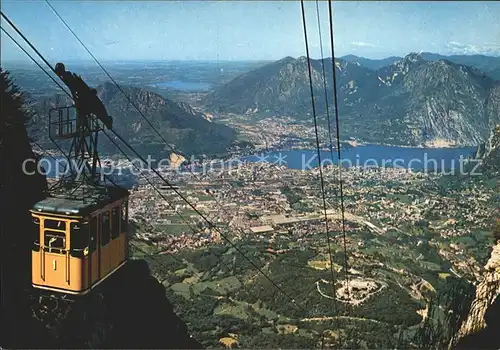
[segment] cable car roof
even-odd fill
[[[84,192],[86,196],[82,197],[76,195],[72,196],[56,196],[46,198],[38,202],[33,206],[32,211],[50,213],[62,215],[87,215],[97,210],[114,201],[128,196],[129,192],[125,189],[118,186],[108,186],[110,187],[93,188]]]

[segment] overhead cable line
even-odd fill
[[[22,45],[21,45],[12,37],[10,33],[8,33],[1,25],[0,28],[17,46],[35,63],[52,81],[64,92],[71,98],[73,97],[63,88],[63,87],[56,79],[41,66],[39,62],[34,59],[26,50]],[[4,16],[3,14],[2,12],[2,16]]]
[[[150,181],[148,177],[141,173],[142,176],[148,183],[157,193],[170,207],[174,209],[176,213],[193,232],[195,234],[199,232],[193,228],[191,224],[180,214],[176,211],[174,207],[168,200],[160,190]],[[104,131],[103,132],[119,151],[125,156],[127,160],[133,164],[136,170],[140,170],[138,166],[133,163],[131,159],[123,150],[113,138]],[[154,256],[143,251],[143,250],[138,249],[143,253],[153,258]],[[225,263],[222,258],[217,255],[216,256],[221,263]],[[174,255],[170,254],[174,259],[179,260]],[[138,248],[137,246],[134,247]]]
[[[88,48],[71,28],[68,24],[51,4],[48,0],[45,0],[54,13],[62,22],[65,26],[94,60],[110,79],[129,102],[137,111],[140,115],[167,146],[171,151],[175,153],[175,151],[171,145],[167,141],[144,114],[133,102],[131,99],[125,92],[117,83],[109,73],[102,65],[92,52]],[[225,214],[227,213],[216,197],[212,193],[208,187],[205,187],[206,192],[210,195],[219,207],[221,211]],[[195,173],[189,168],[190,173],[198,180]],[[245,234],[242,229],[236,228],[240,233]],[[204,216],[203,220],[207,220]],[[194,210],[198,213],[200,211]],[[232,241],[230,244],[233,245]]]
[[[319,39],[321,59],[322,73],[324,91],[324,95],[326,108],[327,123],[328,127],[329,145],[330,154],[333,162],[334,157],[333,146],[333,142],[331,129],[330,112],[328,97],[326,77],[323,48],[322,36],[320,16],[319,7],[319,0],[316,0],[316,10],[317,20]]]
[[[338,162],[338,170],[341,211],[341,215],[343,240],[344,260],[344,266],[346,283],[346,287],[348,299],[350,294],[349,287],[348,264],[348,258],[346,240],[345,215],[342,174],[341,157],[340,132],[340,127],[338,107],[338,96],[337,87],[336,68],[335,59],[333,18],[332,1],[328,0],[330,35],[330,41],[332,61],[333,87],[334,107],[336,127],[337,154]]]
[[[9,24],[21,37],[30,47],[42,60],[53,72],[57,75],[55,68],[50,65],[50,64],[38,50],[31,43],[24,35],[0,9],[0,13],[1,17],[5,19]],[[24,52],[35,62],[36,62],[27,52],[23,49]],[[61,87],[64,92],[65,92],[71,97],[67,91]],[[11,38],[13,41],[12,37]]]
[[[147,252],[141,248],[136,244],[132,241],[129,241],[129,244],[142,253],[155,261],[163,268],[167,271],[169,266],[164,265],[161,261],[157,260],[157,256],[160,253],[152,254]],[[161,192],[145,175],[141,173],[143,177],[155,190],[159,194],[162,199],[166,201],[171,208],[175,208],[173,206]],[[103,132],[124,156],[133,164],[130,158],[116,142],[104,131]],[[176,213],[186,224],[194,233],[198,233],[187,220],[180,214],[174,209]],[[42,153],[47,155],[54,159],[56,158],[46,151],[42,146],[35,142],[33,143],[39,148]],[[182,260],[178,258],[173,254],[167,251],[163,250],[161,252],[166,252],[172,259],[180,263],[185,264]],[[224,263],[221,257],[216,255],[220,263]],[[212,295],[200,293],[196,295],[201,295],[215,297]],[[140,170],[138,166],[134,164],[135,170]],[[163,279],[159,282],[163,284],[166,278],[162,278]]]
[[[204,215],[188,200],[167,180],[155,169],[153,167],[152,171],[185,202],[212,228],[216,230],[219,234],[222,237],[239,253],[280,292],[290,299],[290,301],[298,307],[304,308],[296,302],[295,299],[290,296],[260,268],[233,243],[226,235],[221,232],[219,228],[215,225]],[[55,70],[43,56],[17,28],[2,12],[2,17],[6,18],[9,23],[20,35],[37,54],[51,70],[55,72]],[[135,154],[142,162],[147,163],[145,159],[131,146],[116,131],[112,129],[111,132]],[[133,103],[132,105],[140,112],[140,111]],[[66,22],[64,22],[69,29],[70,29]],[[91,56],[98,62],[93,55]],[[70,31],[76,36],[72,30]],[[103,70],[105,69],[99,64]],[[142,113],[140,114],[146,119]],[[116,82],[113,83],[118,86]],[[82,45],[84,44],[79,40]],[[121,89],[120,90],[127,96]],[[154,128],[154,127],[150,124]]]
[[[312,109],[314,124],[316,143],[317,153],[319,165],[319,170],[321,190],[323,204],[328,250],[330,261],[330,269],[332,281],[332,289],[333,293],[332,297],[335,298],[335,274],[333,268],[333,258],[331,246],[330,233],[326,208],[326,203],[325,190],[322,167],[321,160],[320,144],[319,139],[317,121],[314,97],[311,62],[308,43],[306,19],[305,15],[304,0],[301,0],[301,6],[303,27],[308,69],[309,79],[309,84],[311,97]],[[332,298],[332,302],[335,313],[336,312],[335,301]]]
[[[85,44],[72,29],[68,24],[51,4],[48,0],[45,1],[54,13],[75,38],[82,46],[93,59],[96,63],[103,71],[117,88],[124,96],[127,100],[152,129],[155,133],[173,153],[177,152],[167,140],[163,136],[153,124],[137,106],[128,95],[120,86],[111,75],[103,66],[95,56]],[[205,190],[212,198],[216,203],[224,214],[228,214],[227,213],[216,197],[213,194],[208,187],[204,187]],[[192,170],[188,168],[189,172],[199,181],[201,181]],[[238,230],[243,234],[242,230]]]
[[[19,43],[16,39],[11,36],[4,28],[0,26],[0,28],[16,45],[47,75],[64,93],[69,96],[69,98],[73,100],[73,97],[64,89],[62,85],[41,66],[39,62],[34,59]],[[48,153],[35,141],[31,142],[36,145],[42,152],[42,153],[47,155],[55,160],[57,159]],[[68,157],[65,152],[56,144],[56,146],[61,153],[62,153],[65,158],[69,158]],[[55,187],[57,185],[55,184],[48,188],[49,190]],[[69,165],[67,164],[64,171],[66,171]],[[2,15],[3,17],[3,12]]]
[[[96,63],[125,97],[132,106],[138,111],[141,116],[148,124],[164,143],[170,147],[170,145],[154,126],[150,120],[146,118],[140,110],[134,103],[132,100],[115,80],[107,70],[106,70],[95,56],[85,44],[72,29],[69,25],[56,10],[50,3],[48,0],[45,1],[54,13],[82,46],[93,59]],[[172,152],[174,152],[172,148]]]
[[[158,194],[167,204],[170,208],[172,208],[175,212],[185,223],[193,232],[193,233],[197,233],[198,231],[194,228],[191,225],[175,208],[159,189],[153,184],[151,180],[141,172],[140,171],[141,170],[131,159],[123,150],[114,139],[110,136],[103,130],[104,135],[108,137],[108,138],[114,145],[126,158],[135,168],[135,169],[139,171],[142,177],[146,180],[149,185],[153,187],[153,188]]]
[[[222,237],[239,253],[258,271],[278,290],[281,292],[295,304],[298,305],[295,300],[291,297],[259,267],[249,258],[242,252],[240,248],[235,245],[227,236],[202,213],[181,193],[164,177],[155,169],[153,167],[151,170],[173,191],[201,217],[209,226],[218,232],[221,237]],[[112,129],[111,132],[128,148],[143,162],[146,163],[146,160],[122,137]]]
[[[88,48],[57,11],[50,3],[48,0],[45,1],[54,13],[82,46],[86,50],[96,63],[103,71],[109,78],[123,95],[139,114],[153,130],[155,134],[159,137],[170,150],[171,152],[175,153],[177,152],[166,139],[165,139],[154,125],[136,105],[126,93],[119,85],[111,75],[102,65],[92,52]],[[212,191],[208,187],[204,187],[206,192],[215,202],[219,208],[219,212],[220,211],[229,216],[227,212],[222,205],[218,199],[213,195]],[[188,168],[189,171],[197,180],[201,182],[201,179],[198,178],[195,172]],[[240,233],[245,234],[242,229],[236,228]]]

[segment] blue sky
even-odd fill
[[[100,60],[272,60],[290,56],[297,57],[305,54],[302,21],[299,1],[142,1],[91,1],[51,0],[52,4],[82,40]],[[481,54],[500,55],[500,2],[402,2],[333,2],[336,55],[353,54],[370,58],[380,58],[393,55],[402,56],[411,52],[426,51],[444,54]],[[85,51],[54,14],[44,0],[2,0],[2,11],[12,20],[49,60],[91,59]],[[310,50],[313,57],[320,57],[315,1],[306,1],[306,13]],[[1,59],[6,60],[26,59],[23,53],[2,32],[1,41]],[[327,1],[320,1],[320,12],[323,42],[326,56],[330,56]],[[6,22],[2,20],[2,26],[12,32]]]

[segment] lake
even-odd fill
[[[179,81],[170,81],[166,82],[162,82],[150,84],[151,86],[156,87],[170,88],[179,90],[188,91],[202,91],[210,89],[212,85],[208,83],[197,82]]]
[[[472,157],[476,150],[476,147],[448,148],[416,148],[374,145],[365,145],[354,147],[350,147],[341,151],[341,164],[345,167],[391,167],[433,171],[443,170],[460,169],[461,162]],[[288,150],[265,153],[238,158],[224,162],[226,167],[243,162],[257,162],[262,161],[295,169],[310,170],[318,166],[317,150]],[[135,183],[135,179],[130,176],[130,170],[124,168],[119,176],[115,174],[114,179],[128,188]],[[320,151],[322,165],[337,164],[337,153],[332,154],[328,151]],[[54,159],[44,158],[44,168],[49,171],[48,177],[54,177],[57,168]],[[151,167],[155,168],[161,160],[161,156],[154,156],[155,152],[149,153],[155,161],[151,162]],[[213,165],[205,169],[220,169],[222,161],[215,161]],[[146,149],[138,150],[145,159],[148,155]],[[201,168],[191,169],[197,172],[204,170]],[[164,152],[164,158],[168,159],[168,152]],[[182,171],[190,171],[185,167]],[[163,166],[169,163],[164,161]],[[65,168],[60,166],[61,171]]]
[[[341,150],[341,164],[347,167],[355,166],[368,167],[378,166],[379,167],[393,167],[408,168],[420,170],[427,169],[435,169],[439,170],[450,169],[457,169],[460,165],[460,159],[464,159],[471,158],[476,151],[476,147],[446,148],[417,148],[390,146],[374,145],[369,144],[355,147],[351,147]],[[243,157],[242,159],[251,162],[265,161],[279,165],[283,165],[289,168],[308,170],[318,166],[319,162],[316,150],[287,150],[289,151],[271,152]],[[323,165],[338,164],[338,159],[336,151],[334,150],[333,158],[330,151],[320,151],[321,162]]]

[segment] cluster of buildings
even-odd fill
[[[267,163],[241,163],[237,169],[213,171],[205,174],[177,173],[169,175],[185,198],[211,222],[205,220],[171,190],[167,188],[161,190],[168,203],[159,196],[150,185],[137,186],[131,197],[130,216],[142,229],[138,230],[137,237],[147,240],[156,237],[155,241],[162,246],[168,246],[171,251],[221,242],[221,232],[235,241],[249,235],[271,243],[281,240],[304,242],[325,231],[325,214],[331,232],[339,232],[341,228],[340,201],[338,194],[337,171],[325,172],[325,179],[327,209],[325,213],[317,170],[306,171],[290,169]],[[390,231],[408,232],[409,228],[416,228],[432,231],[437,241],[470,234],[471,230],[488,229],[489,221],[495,210],[490,201],[495,191],[480,185],[471,185],[445,194],[438,191],[436,180],[423,173],[414,173],[401,168],[367,171],[351,168],[342,171],[345,212],[345,226],[347,231],[362,229],[377,235],[383,235]],[[442,256],[459,262],[459,256],[466,253],[460,246],[451,244],[441,247]],[[364,246],[362,238],[354,238],[347,236],[348,244],[353,247]]]
[[[309,121],[301,123],[290,117],[273,117],[262,119],[255,123],[249,124],[245,119],[241,120],[241,116],[235,115],[229,115],[226,121],[230,125],[238,130],[247,137],[250,142],[254,145],[256,150],[291,149],[296,149],[316,147],[316,143],[310,140],[315,140],[315,130]],[[322,126],[318,126],[318,134],[321,140],[328,140],[328,130]],[[328,144],[323,144],[319,146],[326,149]]]

